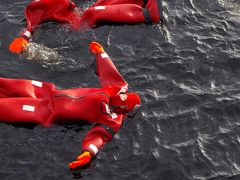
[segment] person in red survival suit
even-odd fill
[[[161,0],[99,0],[93,5],[87,9],[82,13],[71,0],[34,0],[25,8],[25,14],[27,22],[26,28],[20,33],[19,37],[13,40],[9,47],[9,50],[14,53],[19,53],[25,50],[28,43],[36,27],[46,20],[51,20],[65,23],[69,23],[74,29],[81,29],[83,30],[94,27],[98,24],[102,22],[129,23],[129,24],[142,23],[155,24],[160,22],[163,18],[162,11],[162,7]]]
[[[90,45],[90,51],[96,55],[96,73],[100,82],[101,88],[77,88],[61,90],[55,88],[55,84],[32,80],[12,79],[0,78],[0,115],[1,121],[13,123],[16,122],[33,122],[48,127],[56,120],[78,120],[82,119],[95,124],[87,134],[82,143],[81,155],[73,162],[69,164],[69,168],[73,168],[84,165],[89,163],[92,158],[96,156],[97,152],[102,148],[104,144],[111,140],[115,133],[117,133],[122,124],[124,117],[134,113],[139,108],[141,103],[139,95],[135,93],[130,93],[127,91],[128,85],[116,68],[109,57],[100,44],[93,42]]]

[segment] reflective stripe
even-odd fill
[[[98,149],[95,145],[91,144],[90,143],[89,147],[96,155],[98,151]]]
[[[25,105],[23,105],[22,110],[25,111],[29,111],[34,112],[35,110],[35,106]]]
[[[101,54],[101,57],[104,58],[109,58],[108,54],[104,52],[104,53]]]
[[[108,104],[105,105],[106,111],[109,115],[111,112],[109,107]]]
[[[30,38],[31,36],[31,35],[30,31],[26,31],[23,33],[26,37]]]
[[[101,10],[105,9],[105,6],[95,6],[95,10]]]
[[[39,81],[32,80],[32,84],[39,87],[42,87],[43,83]]]
[[[116,94],[125,93],[126,93],[127,89],[128,89],[127,86],[122,86],[124,87],[121,87],[120,91]]]
[[[112,113],[109,115],[113,118],[111,119],[114,119],[118,117],[116,113]]]
[[[118,117],[116,113],[111,113],[111,112],[110,108],[108,104],[105,104],[105,109],[107,114],[110,115],[112,119],[114,119]],[[101,109],[102,109],[102,108],[101,107]]]

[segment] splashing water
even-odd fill
[[[84,66],[83,64],[79,64],[73,59],[69,57],[66,57],[62,55],[54,48],[49,48],[42,44],[38,44],[32,42],[28,44],[26,51],[22,54],[21,58],[23,59],[27,59],[31,61],[34,61],[40,64],[44,67],[52,67],[50,68],[56,67],[61,68],[62,65],[63,67],[67,64],[69,68],[74,67],[79,67],[77,68]]]
[[[49,48],[41,44],[33,43],[29,43],[29,46],[28,44],[27,49],[24,55],[25,55],[25,59],[26,58],[29,60],[33,60],[45,63],[56,63],[60,61],[61,55],[54,49]]]
[[[225,7],[229,8],[234,11],[239,12],[240,12],[240,8],[239,1],[233,0],[226,0],[228,1],[224,0],[219,0],[219,2],[218,0],[219,4]]]

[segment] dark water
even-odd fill
[[[134,119],[127,119],[124,125],[113,141],[106,145],[92,163],[91,167],[82,170],[70,171],[66,165],[79,154],[82,138],[91,126],[83,124],[57,124],[48,129],[39,126],[19,125],[0,123],[0,180],[7,180],[18,179],[25,180],[79,179],[96,180],[116,179],[133,180],[145,179],[150,180],[184,180],[193,179],[202,180],[206,179],[215,180],[240,180],[240,174],[240,44],[240,0],[175,0],[163,1],[165,17],[167,21],[166,25],[148,26],[144,25],[104,26],[82,33],[71,31],[68,27],[50,22],[43,25],[33,36],[33,41],[52,49],[60,57],[61,62],[53,63],[47,58],[48,64],[36,58],[30,61],[24,56],[19,56],[9,53],[7,49],[10,42],[23,29],[23,10],[29,1],[6,0],[1,2],[0,9],[0,77],[25,78],[54,82],[60,88],[99,86],[92,65],[94,58],[88,51],[88,43],[93,40],[101,42],[123,76],[128,81],[131,90],[137,91],[141,96],[143,105],[142,112]],[[83,7],[89,6],[92,2],[78,0],[77,4]]]

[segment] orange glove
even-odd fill
[[[95,42],[91,42],[89,46],[90,46],[90,51],[94,54],[104,52],[104,49],[103,48],[99,43]]]
[[[15,38],[9,46],[9,51],[13,52],[11,53],[16,53],[18,54],[25,50],[26,50],[26,49],[28,42],[25,38],[21,37],[17,37],[19,38]]]
[[[74,161],[71,163],[69,163],[69,168],[74,169],[74,168],[88,164],[92,158],[92,156],[90,152],[86,151],[84,152],[78,157],[76,161]]]

